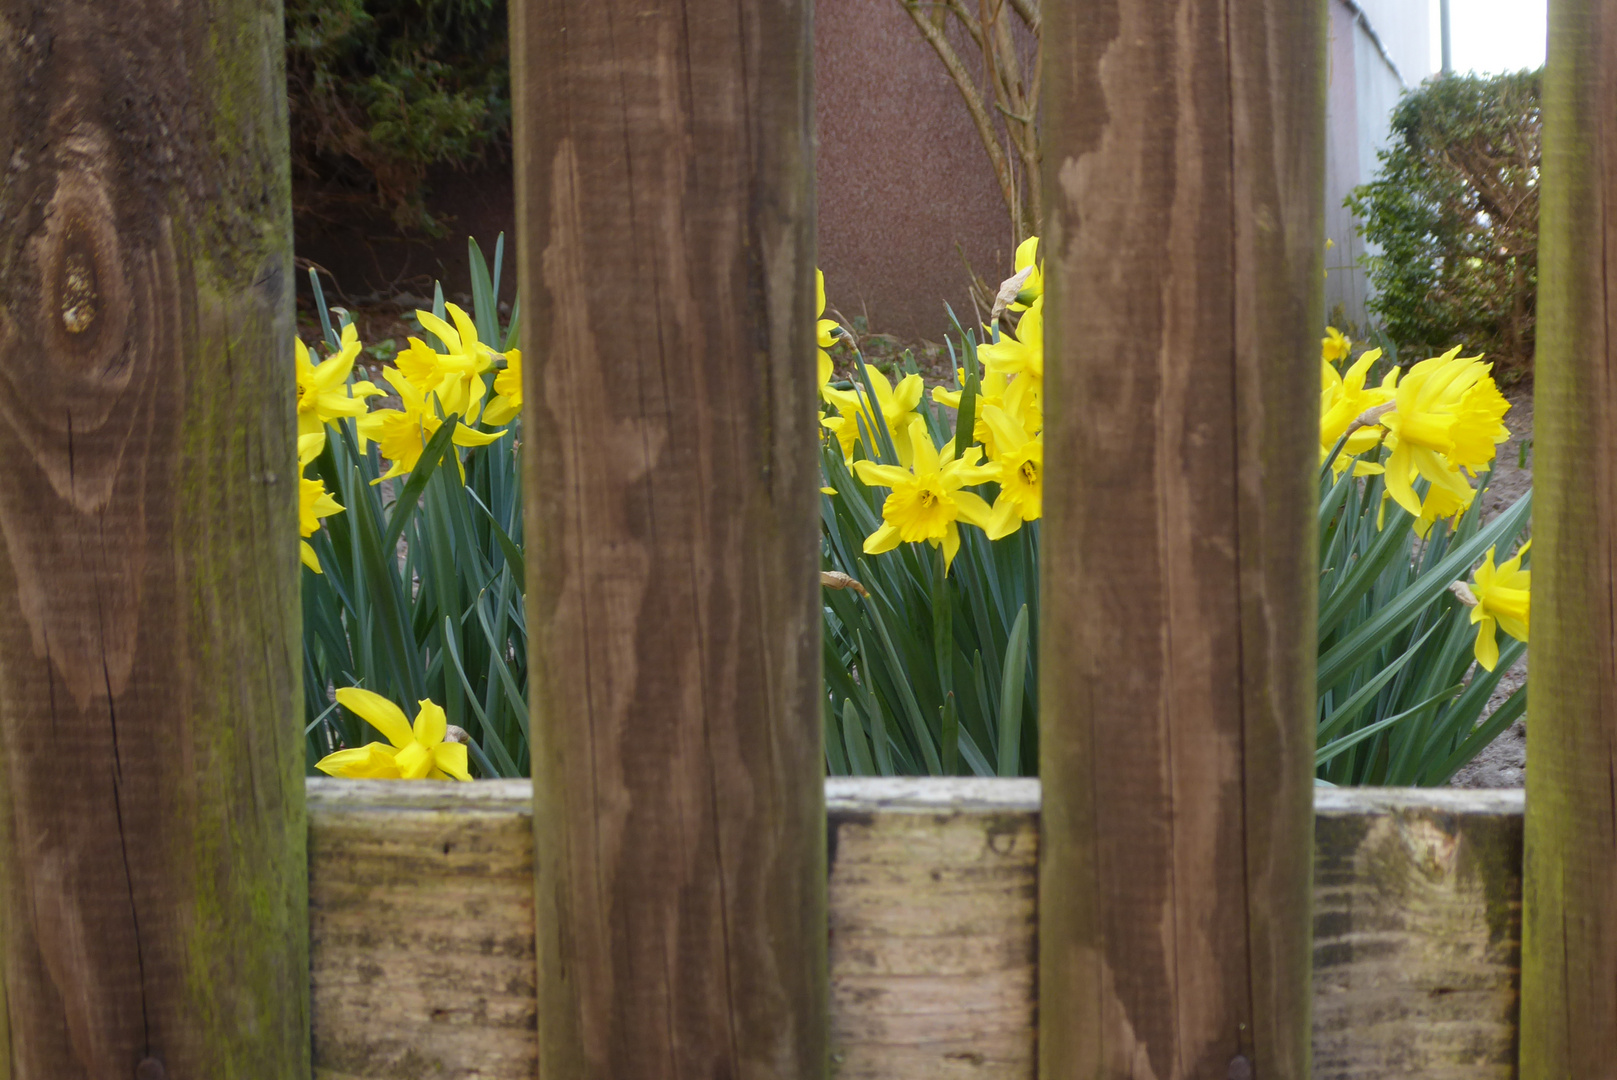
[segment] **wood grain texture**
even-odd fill
[[[407,1075],[466,1080],[532,1080],[536,1056],[529,784],[515,781],[456,786],[316,779],[309,783],[316,1075],[323,1080],[382,1080]],[[1038,781],[838,779],[825,784],[830,826],[830,957],[832,1074],[844,1080],[1029,1080],[1034,1074],[1036,856],[1039,796]],[[1313,1047],[1319,1080],[1508,1080],[1514,1061],[1521,852],[1522,793],[1339,789],[1318,794]]]
[[[833,779],[826,784],[832,842],[830,950],[833,1063],[838,1080],[890,1080],[909,1076],[934,1080],[1032,1075],[1038,781],[1030,780],[893,781]]]
[[[1617,375],[1617,3],[1600,0],[1557,0],[1551,9],[1549,57],[1544,80],[1537,351],[1535,363],[1535,481],[1532,632],[1529,649],[1533,678],[1528,721],[1534,747],[1528,763],[1521,1074],[1527,1080],[1610,1075],[1617,1057],[1617,830]]]
[[[310,934],[313,953],[314,1059],[319,1080],[417,1076],[459,1080],[533,1077],[536,1062],[532,788],[527,781],[492,781],[459,786],[314,779],[309,784]]]
[[[512,7],[520,283],[528,356],[526,474],[538,919],[555,930],[538,943],[540,1072],[549,1078],[820,1077],[826,1068],[825,902],[817,534],[810,40],[807,0],[535,0]]]
[[[298,609],[293,432],[291,242],[281,5],[273,0],[6,0],[0,13],[0,349],[0,957],[5,1023],[0,1025],[0,1075],[48,1079],[303,1075],[309,1066],[303,753],[298,727]]]
[[[1318,1080],[1421,1077],[1425,1080],[1511,1080],[1515,1075],[1521,904],[1522,792],[1403,789],[1322,790],[1316,799],[1314,909],[1313,1077]]]
[[[1309,815],[1315,634],[1313,565],[1321,272],[1325,20],[1321,0],[1105,0],[1046,7],[1046,463],[1042,653],[1041,696],[1041,766],[1045,795],[1040,908],[1041,1077],[1289,1078],[1307,1075]]]

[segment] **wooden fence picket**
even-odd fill
[[[1042,550],[1041,769],[1044,783],[1039,900],[1040,1077],[1304,1078],[1309,1064],[1310,859],[1318,370],[1321,305],[1325,18],[1320,0],[1154,0],[1150,2],[1049,4],[1045,8],[1047,486]]]
[[[538,942],[539,1074],[569,1080],[690,1076],[821,1077],[827,1068],[826,898],[817,527],[810,39],[807,0],[669,0],[632,6],[535,0],[512,6],[521,317],[528,349],[525,446]]]
[[[173,0],[163,3],[9,4],[0,16],[0,159],[8,163],[0,192],[0,765],[0,1073],[17,1078],[295,1077],[310,1074],[304,749],[299,730],[297,487],[293,433],[291,230],[281,7],[244,0]]]
[[[1543,90],[1543,150],[1535,378],[1533,604],[1525,840],[1520,1075],[1526,1080],[1610,1076],[1617,1058],[1617,712],[1617,417],[1617,300],[1611,284],[1617,277],[1617,2],[1609,0],[1551,0],[1549,50]]]

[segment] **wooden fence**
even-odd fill
[[[534,785],[304,787],[298,734],[290,237],[280,4],[237,0],[53,0],[0,6],[0,648],[0,1058],[16,1078],[329,1076],[610,1078],[1026,1075],[1287,1080],[1319,1076],[1510,1076],[1515,1068],[1516,928],[1522,926],[1520,1074],[1532,1078],[1608,1076],[1617,1057],[1617,485],[1616,280],[1617,0],[1553,0],[1545,143],[1537,451],[1539,604],[1525,841],[1510,797],[1336,792],[1313,799],[1313,531],[1325,61],[1323,0],[1045,0],[1048,519],[1042,533],[1041,783],[824,784],[822,778],[812,295],[814,220],[809,0],[518,0],[512,4],[519,261],[528,363],[525,434]]]
[[[534,927],[530,787],[520,780],[481,784],[474,790],[319,779],[309,783],[315,1070],[330,1079],[411,1075],[522,1080],[534,1076]],[[830,848],[830,1042],[834,1076],[864,1080],[1026,1080],[1034,1075],[1039,781],[834,779],[827,783]],[[1314,1076],[1320,1080],[1388,1080],[1414,1076],[1456,1080],[1502,1080],[1514,1074],[1519,941],[1522,794],[1518,792],[1323,790],[1317,800],[1314,906]]]

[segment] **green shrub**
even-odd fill
[[[293,159],[300,210],[316,209],[323,199],[373,198],[392,211],[400,225],[435,229],[422,204],[427,167],[437,164],[468,165],[508,138],[510,112],[505,0],[286,0],[287,67]]]
[[[1540,71],[1525,71],[1485,78],[1455,75],[1436,78],[1405,95],[1393,113],[1391,146],[1379,153],[1380,169],[1373,182],[1355,189],[1347,204],[1361,220],[1362,234],[1380,250],[1366,260],[1377,294],[1368,304],[1390,339],[1420,355],[1433,355],[1456,341],[1492,359],[1503,382],[1529,373],[1533,354],[1537,275],[1538,180],[1540,161]]]

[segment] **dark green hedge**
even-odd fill
[[[322,202],[359,198],[379,200],[401,225],[433,228],[423,204],[423,184],[429,165],[471,165],[507,143],[510,119],[506,0],[286,0],[287,65],[295,184],[301,211],[318,213]]]
[[[1381,250],[1369,259],[1370,278],[1378,292],[1369,305],[1388,336],[1399,345],[1429,356],[1458,342],[1489,355],[1505,382],[1529,372],[1533,353],[1537,278],[1537,239],[1541,72],[1523,72],[1492,77],[1448,76],[1434,78],[1403,97],[1392,116],[1392,144],[1379,154],[1380,168],[1374,181],[1356,189],[1347,204],[1360,219],[1363,234]]]

